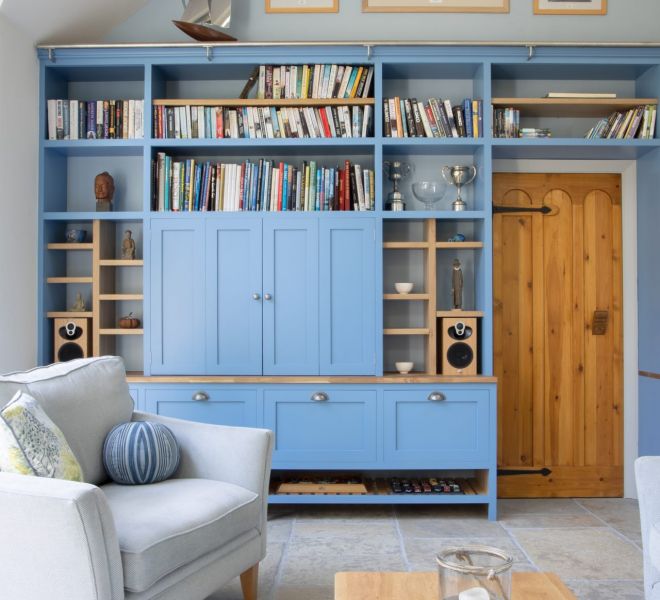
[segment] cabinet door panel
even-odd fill
[[[187,218],[181,222],[170,219],[153,220],[151,226],[150,311],[151,373],[156,374],[203,374],[205,366],[204,336],[204,276],[203,251],[204,228],[201,220]]]
[[[319,374],[318,325],[318,224],[316,219],[301,219],[296,217],[282,222],[283,217],[265,220],[263,224],[263,330],[264,334],[263,355],[263,372],[267,375],[302,375]]]
[[[319,259],[320,263],[319,303],[320,313],[320,373],[330,375],[375,374],[375,305],[376,301],[375,286],[375,224],[374,219],[334,218],[320,223]]]
[[[207,290],[206,306],[207,370],[209,374],[227,374],[244,375],[261,374],[262,366],[262,298],[261,264],[262,258],[261,231],[261,220],[224,218],[209,221],[206,228]]]
[[[252,427],[256,425],[257,391],[252,389],[225,388],[214,386],[187,386],[179,388],[161,388],[147,389],[145,393],[145,402],[147,412],[164,416],[205,423],[222,425]],[[200,391],[206,394],[208,399],[195,401],[192,397]]]
[[[469,467],[479,462],[486,464],[489,460],[490,441],[489,436],[490,407],[488,390],[476,388],[464,389],[440,389],[431,388],[406,391],[384,391],[385,443],[385,460],[398,466],[413,466],[417,468],[437,467],[447,464]],[[434,401],[428,398],[433,392],[439,392],[444,396],[444,400]]]
[[[331,389],[297,388],[264,391],[264,427],[275,431],[275,444],[273,462],[275,467],[308,466],[338,467],[344,464],[373,463],[377,457],[377,392],[373,390],[337,390]],[[327,401],[316,401],[311,398],[317,392],[327,393]]]

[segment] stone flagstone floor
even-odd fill
[[[515,557],[514,570],[553,571],[571,588],[579,600],[643,600],[641,539],[637,501],[628,499],[544,499],[540,500],[502,500],[499,504],[499,522],[488,522],[482,507],[429,507],[309,506],[273,507],[269,513],[268,555],[261,567],[259,600],[333,600],[333,580],[335,572],[346,570],[430,571],[435,569],[434,556],[442,546],[458,543],[482,543],[505,549]],[[208,600],[243,600],[237,579]]]

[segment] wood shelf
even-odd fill
[[[111,293],[106,294],[99,294],[99,301],[141,301],[145,298],[143,294],[127,294]]]
[[[424,242],[383,242],[383,249],[426,249],[430,246],[428,242],[422,241]]]
[[[630,98],[600,99],[586,98],[582,99],[564,98],[515,98],[500,97],[491,99],[494,108],[511,108],[520,109],[522,117],[532,116],[551,117],[602,117],[616,111],[624,111],[640,105],[657,105],[658,100],[653,98]]]
[[[484,247],[483,242],[477,241],[466,241],[462,242],[436,242],[435,247],[438,249],[480,249]]]
[[[73,311],[51,311],[47,312],[47,318],[92,318],[93,314],[91,311],[83,311],[79,312]]]
[[[60,284],[73,284],[77,283],[82,284],[89,283],[90,285],[93,281],[93,277],[70,277],[67,276],[63,277],[47,277],[47,283]]]
[[[47,250],[62,250],[67,251],[71,250],[75,251],[80,250],[93,250],[93,243],[51,243],[47,244]]]
[[[127,259],[99,259],[99,266],[132,267],[141,267],[144,265],[144,261],[141,259],[135,259],[131,260]]]
[[[144,331],[142,328],[130,329],[124,329],[120,328],[112,329],[111,328],[105,329],[101,328],[98,333],[103,336],[110,336],[133,335],[143,335]]]
[[[483,311],[451,310],[447,310],[443,311],[437,311],[436,316],[439,317],[453,317],[477,318],[485,316]]]
[[[426,293],[410,293],[406,294],[392,293],[388,293],[383,295],[383,300],[400,301],[422,301],[430,299],[430,294]]]
[[[430,335],[430,328],[388,328],[383,330],[383,335]]]
[[[152,104],[158,106],[218,106],[231,108],[232,107],[296,107],[319,106],[363,106],[375,104],[375,98],[344,98],[282,99],[258,99],[254,98],[242,99],[153,99]]]

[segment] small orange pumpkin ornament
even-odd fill
[[[119,318],[119,327],[125,329],[134,329],[140,327],[140,321],[138,318],[134,317],[132,311],[126,316]]]

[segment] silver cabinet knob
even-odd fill
[[[259,293],[253,293],[252,297],[253,299],[259,301],[261,297]]]
[[[264,294],[264,298],[267,302],[268,301],[272,300],[272,295],[268,293]]]
[[[193,402],[194,401],[207,401],[209,400],[209,396],[206,392],[202,391],[197,391],[199,392],[194,393],[192,397]]]
[[[327,394],[323,392],[316,392],[311,396],[311,400],[315,401],[316,402],[324,402],[328,400],[329,398]]]
[[[439,392],[433,392],[428,396],[428,400],[431,401],[437,402],[438,401],[442,401],[446,399],[446,397],[443,393]]]

